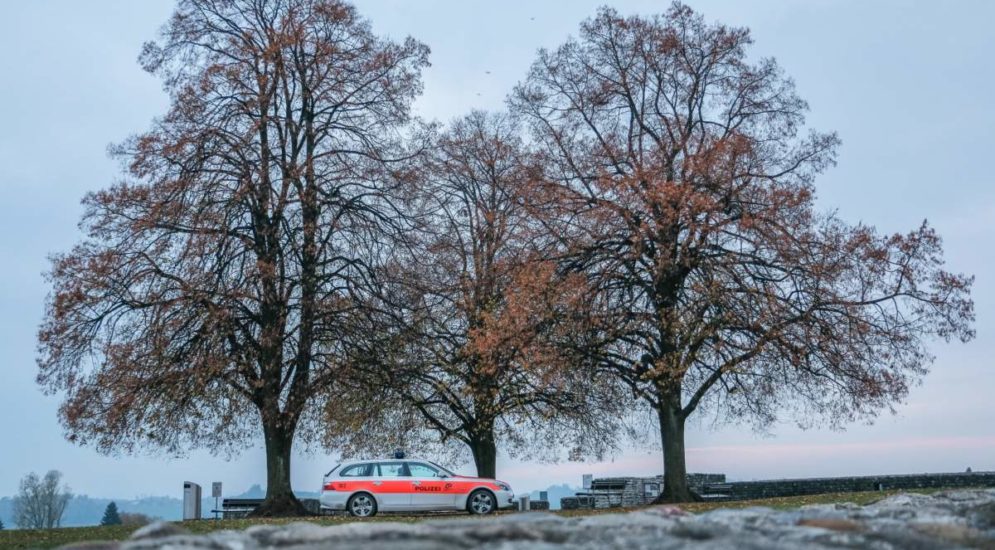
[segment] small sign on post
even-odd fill
[[[583,488],[586,489],[590,489],[592,488],[593,480],[593,474],[584,474],[583,477]]]
[[[214,514],[217,521],[218,517],[219,510],[218,501],[222,496],[222,482],[212,482],[212,495],[215,500]]]

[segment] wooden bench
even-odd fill
[[[244,518],[262,504],[263,499],[226,498],[222,500],[222,505],[220,510],[212,510],[212,513],[220,513],[224,519]]]
[[[728,483],[714,483],[712,484],[708,484],[700,488],[699,489],[699,494],[705,501],[714,501],[727,500],[732,489],[732,485]]]
[[[221,514],[222,519],[230,519],[243,518],[256,509],[265,499],[226,498],[222,500],[221,509],[211,511],[212,514]],[[308,515],[328,515],[334,513],[332,510],[327,510],[321,509],[319,500],[312,498],[299,498]]]

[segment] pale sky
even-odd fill
[[[710,19],[753,29],[754,55],[775,56],[811,105],[810,125],[821,130],[837,130],[843,141],[838,165],[818,180],[819,204],[849,220],[869,222],[885,232],[906,231],[928,218],[944,238],[950,270],[976,274],[977,339],[966,345],[935,345],[935,367],[893,416],[886,413],[873,425],[852,425],[844,432],[795,429],[788,422],[761,436],[739,427],[714,428],[710,417],[688,427],[688,470],[725,473],[733,479],[982,470],[995,470],[995,345],[991,339],[995,328],[995,188],[991,163],[995,149],[995,3],[985,1],[785,0],[690,0],[690,5]],[[182,481],[221,482],[232,495],[265,480],[265,460],[258,446],[229,461],[196,451],[181,459],[152,456],[109,457],[67,443],[56,419],[59,396],[44,396],[35,382],[35,335],[48,289],[42,278],[49,253],[66,250],[78,240],[79,200],[86,192],[109,186],[118,175],[118,166],[105,155],[107,146],[144,129],[168,104],[158,81],[140,70],[135,57],[172,11],[172,0],[38,0],[3,3],[0,21],[0,363],[0,496],[14,494],[19,479],[30,471],[61,470],[76,494],[122,498],[144,495],[181,495]],[[432,47],[431,66],[424,74],[425,92],[415,106],[420,117],[447,120],[474,108],[502,109],[504,97],[525,74],[539,47],[556,47],[604,0],[359,0],[357,6],[379,32],[398,38],[411,34]],[[656,475],[663,468],[659,449],[629,450],[607,463],[537,465],[499,459],[498,474],[521,492],[561,482],[579,486],[582,473]],[[293,474],[295,490],[315,490],[335,457],[320,455],[297,457]],[[616,0],[608,2],[626,14],[665,11],[669,0]]]

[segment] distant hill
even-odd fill
[[[84,495],[72,497],[69,502],[62,520],[62,527],[74,527],[98,525],[102,518],[107,505],[112,501],[116,502],[119,512],[140,513],[155,518],[170,520],[177,520],[182,518],[182,499],[167,497],[147,497],[139,499],[124,499],[94,498]],[[11,528],[16,527],[13,516],[13,498],[5,497],[0,500],[0,518],[7,527]],[[205,499],[206,510],[213,509],[213,501],[208,505]]]
[[[155,518],[171,521],[182,520],[182,498],[158,496],[135,499],[95,498],[84,495],[71,498],[63,518],[62,527],[77,527],[99,525],[107,505],[113,500],[121,513],[139,513]],[[0,520],[7,529],[16,527],[13,516],[13,497],[2,497],[0,501]],[[259,484],[251,486],[245,493],[225,495],[230,498],[264,498],[265,491]],[[210,511],[215,508],[215,499],[202,497],[202,515],[206,518],[212,517]],[[299,498],[317,498],[317,492],[296,492]],[[210,485],[204,489],[210,495]]]

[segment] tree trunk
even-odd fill
[[[264,422],[264,434],[267,463],[267,487],[265,500],[251,515],[257,517],[286,517],[306,515],[306,510],[294,494],[291,487],[290,476],[291,454],[294,434],[293,429],[286,427],[284,423],[278,420],[274,422]]]
[[[655,504],[689,502],[698,500],[690,490],[688,484],[685,458],[684,435],[685,419],[681,410],[680,395],[669,394],[662,397],[661,406],[658,412],[664,459],[664,489],[662,493],[654,502]]]
[[[489,478],[494,478],[496,475],[496,457],[497,453],[495,440],[492,430],[486,433],[472,438],[470,445],[474,460],[478,477]]]

